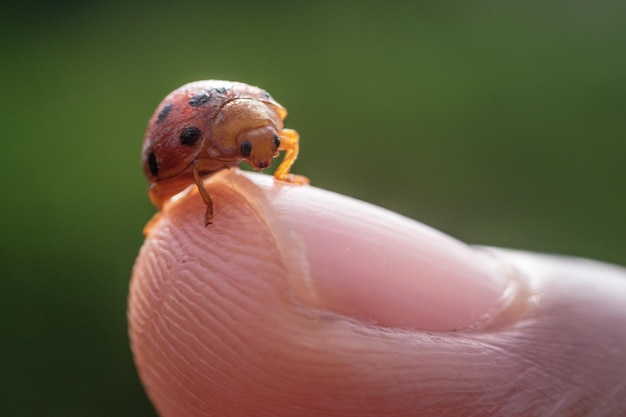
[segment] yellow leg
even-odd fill
[[[207,207],[206,206],[205,219],[205,227],[212,223],[213,215],[213,205],[212,200],[207,192],[198,172],[198,164],[194,164],[192,172],[193,174],[194,180],[198,188],[200,194]]]
[[[280,135],[280,145],[278,149],[280,151],[287,151],[282,162],[275,171],[274,176],[277,179],[290,182],[301,185],[308,184],[310,183],[309,179],[305,176],[292,174],[289,172],[291,167],[297,158],[299,150],[299,135],[295,130],[289,129],[283,129]]]

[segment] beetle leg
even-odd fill
[[[295,130],[289,129],[283,129],[280,135],[280,145],[278,149],[280,151],[287,151],[281,163],[277,168],[274,174],[274,178],[281,180],[290,182],[301,185],[308,184],[310,183],[309,179],[305,176],[292,174],[289,172],[291,167],[297,158],[299,150],[299,135]]]
[[[206,205],[205,220],[205,227],[212,223],[213,215],[213,205],[212,200],[206,189],[198,172],[198,165],[196,162],[193,166],[192,173],[199,192],[202,198]]]

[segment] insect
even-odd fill
[[[222,169],[237,166],[242,161],[246,161],[254,170],[261,171],[270,166],[274,158],[279,156],[279,151],[286,151],[283,160],[274,173],[276,179],[298,184],[309,184],[309,178],[289,172],[298,155],[299,149],[299,135],[295,130],[283,128],[283,121],[288,112],[263,89],[242,83],[216,80],[206,80],[186,84],[170,93],[159,105],[148,124],[143,144],[142,155],[143,170],[150,183],[149,194],[150,200],[160,209],[170,197],[186,188],[190,184],[195,183],[206,206],[204,221],[207,227],[213,220],[213,202],[202,181],[203,177]]]

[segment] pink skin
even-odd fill
[[[218,173],[206,182],[215,206],[214,223],[205,229],[203,222],[204,204],[193,186],[164,205],[160,219],[151,227],[134,269],[130,295],[129,318],[132,348],[142,381],[161,417],[194,416],[370,416],[510,416],[626,416],[626,269],[585,260],[492,249],[470,247],[421,224],[376,207],[309,186],[300,187],[274,181],[271,177],[232,170]]]

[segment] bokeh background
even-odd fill
[[[309,176],[315,185],[390,208],[470,243],[569,254],[626,265],[626,1],[532,1],[316,2],[75,1],[5,2],[0,20],[0,105],[0,170],[2,182],[0,273],[0,416],[155,416],[135,372],[126,336],[126,295],[133,262],[142,241],[142,228],[154,211],[146,196],[147,185],[140,168],[139,156],[144,129],[156,105],[170,91],[188,81],[211,78],[237,80],[264,87],[291,112],[285,123],[301,132],[302,153],[293,171]]]

